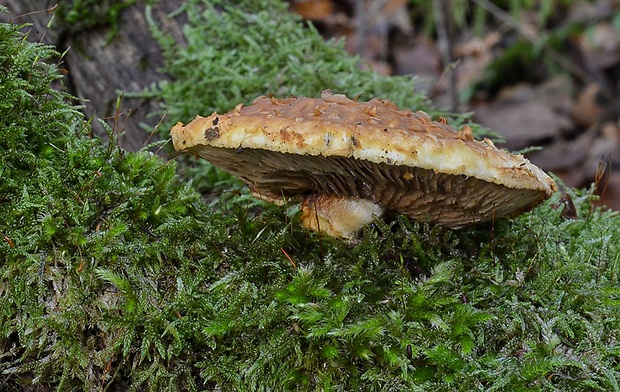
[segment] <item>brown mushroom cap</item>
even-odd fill
[[[170,132],[176,150],[186,150],[243,179],[257,196],[276,202],[288,197],[302,200],[302,221],[307,227],[336,236],[351,237],[385,209],[404,214],[411,218],[430,222],[453,228],[506,216],[513,216],[531,209],[550,196],[556,189],[555,182],[541,170],[520,155],[511,154],[496,148],[490,140],[475,141],[468,126],[457,132],[447,125],[434,121],[425,113],[400,110],[390,101],[375,99],[365,102],[355,102],[344,96],[325,91],[320,98],[292,98],[280,99],[259,97],[249,106],[238,105],[233,111],[222,115],[215,113],[208,117],[199,116],[185,126],[179,122]]]

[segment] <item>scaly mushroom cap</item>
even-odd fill
[[[311,229],[323,231],[333,236],[352,237],[385,209],[404,214],[411,218],[430,222],[453,228],[506,216],[513,216],[531,209],[550,196],[556,189],[556,182],[522,156],[511,154],[496,148],[490,140],[475,141],[468,126],[457,132],[445,124],[433,121],[426,113],[400,110],[390,101],[375,99],[365,102],[353,101],[344,96],[325,91],[320,98],[292,98],[280,99],[259,97],[249,106],[238,105],[233,111],[222,115],[215,113],[208,117],[198,116],[186,126],[180,123],[173,127],[171,134],[175,150],[186,150],[243,179],[257,196],[273,202],[294,198],[301,200],[302,223]]]

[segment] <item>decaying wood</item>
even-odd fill
[[[61,65],[68,71],[63,81],[70,93],[84,100],[84,111],[87,117],[93,116],[104,119],[120,135],[119,142],[126,150],[138,150],[151,138],[150,132],[161,119],[159,103],[152,99],[129,97],[123,93],[135,93],[143,91],[153,84],[168,78],[158,71],[164,64],[160,48],[152,36],[145,17],[145,5],[140,2],[121,11],[117,34],[110,38],[110,27],[98,27],[72,34],[66,26],[61,26],[55,20],[51,22],[57,2],[48,0],[6,0],[5,4],[9,10],[9,15],[1,14],[2,21],[11,21],[18,24],[31,23],[29,40],[55,45],[60,53],[67,51]],[[165,1],[152,8],[152,15],[166,30],[181,40],[180,21],[168,18],[166,14],[179,7],[179,1]],[[93,129],[98,136],[107,137],[105,130],[97,121],[93,121]],[[120,107],[116,109],[119,96],[121,97]]]

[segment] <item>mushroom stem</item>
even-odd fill
[[[351,239],[365,226],[372,222],[376,217],[381,217],[384,211],[383,207],[368,200],[355,197],[346,198],[329,195],[312,195],[303,199],[301,205],[301,223],[306,227],[312,230],[319,231],[335,237],[341,237]]]

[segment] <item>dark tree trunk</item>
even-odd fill
[[[159,103],[152,99],[126,97],[122,93],[135,93],[143,91],[153,84],[168,78],[159,71],[164,64],[160,48],[151,35],[145,16],[145,5],[140,2],[121,11],[118,32],[110,38],[111,26],[102,26],[71,33],[70,26],[59,26],[55,19],[49,29],[47,25],[54,14],[53,8],[57,1],[43,0],[0,0],[10,11],[8,15],[0,13],[0,19],[18,24],[31,23],[29,39],[55,45],[60,53],[67,51],[61,63],[68,73],[62,81],[70,93],[84,100],[84,112],[87,117],[93,116],[93,129],[98,136],[107,137],[105,130],[94,118],[102,118],[118,133],[122,133],[119,139],[121,146],[128,150],[137,150],[149,141],[150,133],[161,119]],[[182,37],[179,21],[167,18],[166,14],[178,8],[180,1],[170,0],[152,7],[152,15],[164,29],[181,41]],[[121,96],[121,103],[117,114],[117,99]],[[156,140],[154,135],[150,140]]]

